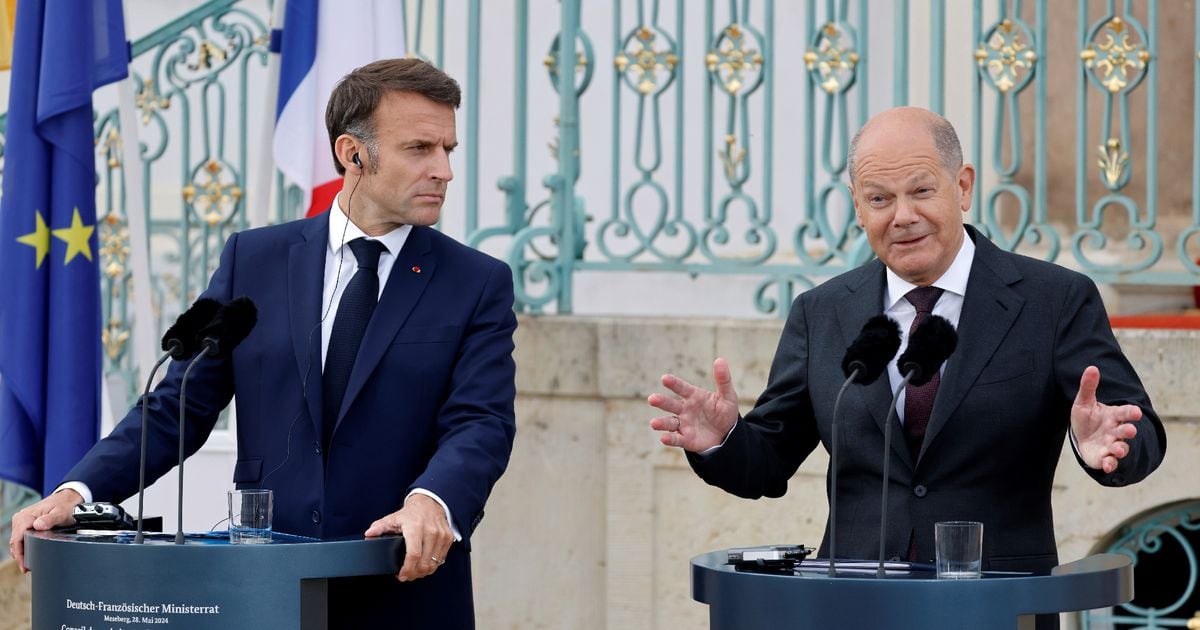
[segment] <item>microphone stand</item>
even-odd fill
[[[180,393],[179,436],[178,459],[178,483],[177,530],[175,538],[175,544],[180,545],[184,544],[184,537],[182,523],[183,516],[185,441],[186,385],[188,377],[193,367],[203,358],[209,355],[214,349],[214,345],[206,339],[203,348],[189,364],[181,380]]]
[[[859,364],[852,364],[855,368],[842,386],[835,400],[831,425],[831,480],[830,503],[830,524],[829,528],[830,538],[828,577],[836,577],[836,532],[837,502],[838,450],[838,425],[839,411],[843,395],[848,388],[860,375],[864,368]]]
[[[885,543],[887,528],[888,502],[888,492],[890,472],[890,450],[892,426],[897,416],[897,402],[900,393],[904,391],[910,381],[920,372],[920,368],[913,365],[903,377],[899,386],[895,391],[885,423],[884,434],[885,438],[883,468],[883,480],[880,527],[879,559],[876,577],[881,578],[885,577],[884,561],[885,557]]]
[[[150,372],[142,398],[141,433],[139,479],[137,527],[134,544],[143,544],[144,540],[143,512],[144,504],[145,477],[147,439],[146,435],[148,424],[148,411],[146,397],[149,392],[156,374],[160,367],[176,353],[182,349],[180,342],[172,340],[172,349],[161,356]]]

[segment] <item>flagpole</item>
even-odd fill
[[[129,72],[126,78],[118,82],[118,105],[121,134],[123,184],[126,202],[125,211],[129,234],[130,262],[132,270],[135,325],[132,331],[132,346],[138,377],[136,382],[142,382],[156,361],[154,349],[157,329],[152,307],[152,291],[149,267],[148,218],[138,132],[139,124],[133,73]],[[123,10],[126,27],[128,33],[128,12]]]
[[[280,74],[280,52],[274,44],[281,39],[274,36],[274,31],[282,31],[284,19],[286,0],[276,0],[273,6],[270,27],[272,31],[270,50],[268,54],[265,85],[267,92],[265,96],[261,119],[259,149],[265,153],[256,163],[252,186],[247,197],[249,205],[247,207],[250,227],[260,227],[268,225],[270,221],[270,212],[275,195],[273,182],[276,169],[273,151],[273,140]]]

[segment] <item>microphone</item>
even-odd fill
[[[929,315],[910,335],[908,346],[898,359],[902,380],[894,394],[885,423],[885,435],[879,555],[877,577],[884,578],[885,541],[887,526],[888,505],[887,500],[890,470],[890,447],[892,426],[897,414],[897,402],[899,395],[911,383],[918,386],[928,383],[938,371],[943,362],[951,355],[957,344],[957,334],[952,324],[941,316]]]
[[[142,544],[144,540],[143,520],[148,414],[148,410],[145,400],[159,368],[169,359],[183,360],[192,356],[198,351],[200,342],[199,331],[208,324],[221,306],[217,301],[207,298],[201,298],[177,318],[175,322],[166,332],[162,340],[162,348],[165,352],[154,365],[147,380],[142,399],[141,449],[140,453],[137,528],[135,544]]]
[[[220,309],[209,324],[200,331],[201,347],[205,352],[205,356],[220,359],[227,358],[252,330],[257,323],[257,308],[249,297],[238,297]]]
[[[828,577],[836,577],[836,521],[838,458],[838,425],[839,411],[843,395],[852,383],[867,385],[875,381],[886,368],[888,363],[898,350],[901,342],[900,326],[887,316],[880,314],[868,320],[857,337],[848,348],[842,362],[842,370],[847,377],[835,399],[831,427],[831,478],[829,535],[830,539]]]
[[[928,383],[939,370],[941,365],[953,352],[957,343],[957,335],[952,323],[939,316],[930,316],[913,332],[909,345],[897,361],[902,374],[911,374],[910,383],[915,386],[922,386]]]
[[[250,332],[257,322],[257,308],[248,297],[239,297],[220,308],[205,327],[199,331],[198,336],[202,339],[199,352],[189,364],[181,380],[180,391],[178,474],[178,499],[177,512],[178,520],[175,544],[184,544],[184,538],[182,525],[183,515],[183,485],[185,450],[186,383],[192,369],[202,358],[224,359],[229,357],[237,346]]]

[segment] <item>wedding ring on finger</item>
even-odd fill
[[[444,564],[445,561],[441,559],[436,556],[431,556],[430,558],[435,564],[441,566],[439,565]]]
[[[672,417],[674,421],[674,427],[670,430],[673,432],[678,432],[680,427],[680,420],[678,416],[672,416]]]

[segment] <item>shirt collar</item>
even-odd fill
[[[328,213],[329,217],[329,249],[331,253],[336,253],[342,245],[360,237],[378,241],[384,245],[388,252],[394,256],[399,252],[412,229],[412,225],[403,225],[377,237],[368,236],[356,225],[348,219],[340,204],[340,194],[335,197],[334,202]]]
[[[932,283],[932,285],[964,298],[976,245],[963,227],[964,237],[959,250],[951,265],[944,274]],[[918,286],[903,279],[890,269],[885,267],[885,271],[887,283],[887,294],[885,306],[885,310],[891,309],[910,291]]]

